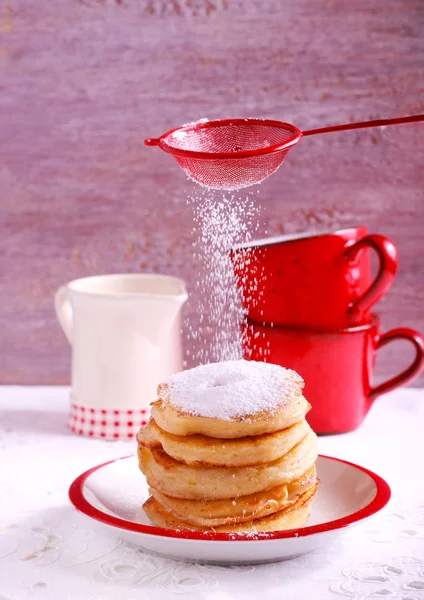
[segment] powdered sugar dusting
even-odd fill
[[[251,240],[258,233],[260,205],[257,200],[257,194],[246,193],[242,196],[225,194],[212,190],[197,188],[189,195],[188,200],[193,210],[194,228],[193,254],[197,270],[195,286],[197,292],[196,296],[190,295],[186,313],[188,317],[186,323],[187,340],[186,345],[186,357],[189,365],[239,359],[243,356],[241,327],[244,317],[242,305],[241,290],[238,289],[234,269],[243,272],[245,263],[249,265],[250,277],[245,276],[256,288],[257,296],[263,289],[262,272],[250,249],[238,253],[231,258],[230,253],[235,246],[240,246]],[[250,288],[245,292],[248,296],[252,293]]]
[[[185,123],[181,126],[181,128],[173,132],[172,136],[174,139],[181,140],[185,138],[188,134],[188,131],[183,128],[188,128],[201,124],[208,122],[208,118],[202,118],[197,121],[193,122]]]
[[[304,385],[303,379],[294,371],[269,363],[240,360],[206,364],[171,376],[162,389],[161,399],[169,402],[173,407],[188,414],[228,421],[250,416],[260,412],[274,413],[280,406],[287,403],[294,395],[300,395]]]
[[[191,122],[185,123],[181,126],[184,127],[188,127],[205,123],[209,121],[209,119],[207,118],[200,118],[199,120]]]

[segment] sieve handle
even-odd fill
[[[309,130],[302,132],[304,137],[305,136],[340,131],[359,129],[363,129],[373,127],[378,127],[399,124],[405,123],[420,122],[424,121],[424,114],[402,117],[390,119],[384,119],[367,121],[347,124],[326,127]]]
[[[144,144],[148,146],[158,146],[159,144],[159,139],[155,138],[149,138],[144,140]]]

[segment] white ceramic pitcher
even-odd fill
[[[187,298],[187,294],[184,281],[173,277],[150,274],[120,274],[88,277],[75,280],[62,287],[56,292],[55,305],[56,314],[65,334],[72,346],[72,373],[71,406],[69,425],[74,432],[91,436],[112,439],[134,437],[140,427],[148,418],[150,403],[157,399],[157,385],[173,373],[182,369],[181,320],[181,309]]]

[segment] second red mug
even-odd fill
[[[326,233],[300,235],[266,239],[233,249],[231,254],[234,270],[241,293],[246,314],[253,321],[285,326],[344,328],[369,322],[372,308],[388,290],[397,272],[398,260],[396,246],[387,238],[378,234],[368,234],[365,226]],[[373,280],[371,274],[369,249],[374,250],[378,258],[378,272]]]
[[[265,326],[250,322],[245,323],[243,333],[244,357],[249,360],[264,361],[280,365],[297,371],[305,380],[305,396],[312,406],[312,410],[308,413],[307,420],[316,433],[326,434],[347,432],[356,429],[362,421],[376,398],[385,393],[402,385],[417,375],[422,369],[424,362],[424,338],[413,329],[399,328],[380,334],[378,317],[374,316],[369,324],[342,330],[316,330],[294,329]],[[376,353],[380,348],[395,340],[406,340],[413,344],[415,351],[415,356],[410,366],[402,372],[374,388],[371,381],[374,370]]]

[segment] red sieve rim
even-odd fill
[[[240,118],[236,119],[225,119],[215,120],[192,124],[178,127],[168,131],[156,139],[152,138],[145,140],[145,145],[158,145],[162,150],[175,156],[208,160],[215,159],[237,159],[250,158],[279,152],[287,149],[293,146],[299,142],[303,135],[302,131],[292,124],[275,120],[247,118]],[[176,148],[168,144],[166,140],[170,135],[177,131],[185,131],[203,129],[232,125],[242,125],[247,126],[250,124],[255,124],[282,129],[292,132],[292,137],[282,143],[267,147],[236,152],[206,152],[187,150]]]

